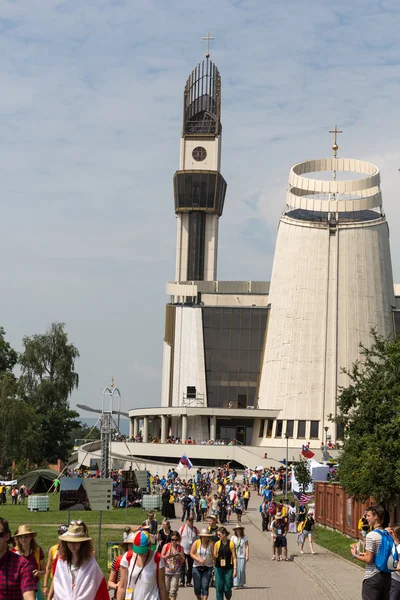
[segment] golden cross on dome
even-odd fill
[[[338,131],[337,126],[336,124],[334,130],[330,130],[329,133],[333,133],[334,135],[334,142],[332,146],[332,149],[334,153],[334,158],[338,157],[337,156],[337,151],[339,147],[337,143],[337,134],[339,134],[343,133],[343,130],[339,130]]]
[[[208,31],[207,36],[203,37],[202,36],[202,40],[207,42],[206,58],[208,58],[210,57],[209,46],[209,42],[215,39],[214,37],[211,37],[209,32]]]

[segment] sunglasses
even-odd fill
[[[72,525],[82,525],[82,521],[80,520],[74,520],[69,523]]]
[[[176,538],[171,538],[171,541],[178,541],[178,539]]]

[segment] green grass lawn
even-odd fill
[[[363,569],[364,565],[352,557],[350,550],[350,546],[356,541],[336,531],[329,530],[322,527],[316,526],[313,533],[313,538],[317,544],[355,564]]]
[[[33,530],[38,532],[37,542],[43,549],[47,558],[48,549],[57,542],[57,529],[62,524],[67,524],[68,518],[68,511],[59,511],[59,495],[50,495],[50,509],[46,512],[30,512],[27,507],[27,499],[25,505],[11,505],[11,499],[7,496],[7,504],[0,506],[0,516],[9,521],[11,533],[15,531],[20,524],[30,524]],[[106,564],[106,544],[110,541],[121,541],[123,536],[123,528],[127,525],[141,524],[143,520],[147,518],[147,513],[138,508],[130,508],[126,509],[115,509],[101,513],[103,525],[113,525],[114,527],[103,527],[101,533],[101,551],[99,563],[104,573],[108,575]],[[70,511],[70,520],[82,520],[88,525],[90,535],[93,539],[94,546],[98,555],[98,533],[99,511]],[[156,513],[156,518],[161,521],[160,513]]]

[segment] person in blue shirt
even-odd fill
[[[270,502],[273,498],[273,492],[271,488],[270,487],[266,487],[263,493],[263,496],[267,502]]]
[[[259,491],[258,495],[261,495],[262,497],[265,487],[267,481],[265,475],[263,474],[260,479],[259,482]]]

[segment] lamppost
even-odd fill
[[[329,428],[330,427],[326,426],[324,427],[325,433],[325,443],[324,460],[327,461],[328,459],[327,442],[327,435]]]
[[[285,502],[288,502],[288,448],[289,434],[286,430],[285,436],[286,442],[286,467],[285,486]]]

